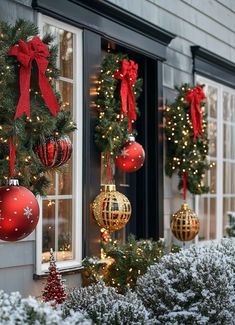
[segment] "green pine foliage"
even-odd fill
[[[22,20],[18,20],[14,27],[4,22],[0,22],[0,73],[1,77],[0,86],[0,185],[5,185],[9,176],[9,150],[7,142],[10,137],[14,137],[17,145],[15,172],[15,177],[19,179],[21,185],[25,186],[30,189],[36,194],[45,194],[46,189],[49,185],[49,180],[45,174],[47,170],[43,167],[35,154],[33,149],[35,144],[44,143],[48,137],[68,134],[75,129],[75,125],[72,120],[69,112],[63,110],[57,114],[56,118],[51,115],[41,96],[38,84],[38,75],[37,68],[34,62],[32,67],[30,89],[31,87],[30,106],[31,117],[27,118],[25,114],[16,120],[14,118],[19,97],[19,74],[20,66],[15,57],[8,55],[8,50],[20,40],[27,41],[29,38],[38,34],[38,29],[33,23]],[[55,90],[55,81],[60,73],[56,67],[57,47],[52,44],[53,39],[51,35],[45,35],[42,41],[49,46],[50,55],[48,68],[46,74],[50,81],[60,105],[61,103],[60,95]]]
[[[128,60],[128,56],[120,53],[117,54],[107,53],[102,63],[100,77],[98,82],[96,106],[97,107],[98,115],[95,132],[95,141],[100,151],[105,153],[110,152],[111,156],[118,154],[128,138],[128,120],[126,116],[121,116],[120,112],[121,108],[120,91],[120,80],[114,79],[114,73],[119,70],[121,63],[124,58]],[[142,78],[138,78],[134,86],[134,92],[137,100],[141,92]]]
[[[150,265],[158,262],[161,258],[164,255],[170,251],[166,247],[163,241],[141,240],[136,240],[134,236],[130,235],[126,243],[121,243],[115,240],[103,244],[103,250],[107,258],[112,262],[107,264],[107,266],[104,265],[104,260],[99,260],[96,258],[86,258],[83,263],[84,268],[85,267],[87,279],[90,283],[100,281],[98,280],[103,280],[107,286],[114,286],[120,293],[124,293],[129,288],[135,287],[137,278],[145,273]],[[179,250],[177,246],[172,246],[170,250],[172,252],[178,252]]]
[[[188,91],[191,87],[187,84],[183,84],[180,88],[177,88],[178,95],[175,101],[172,105],[167,106],[164,112],[165,120],[166,152],[166,158],[165,169],[166,173],[170,178],[175,173],[177,173],[180,179],[179,184],[179,189],[183,188],[183,175],[185,171],[187,174],[187,189],[193,194],[198,194],[207,193],[210,189],[205,185],[203,183],[203,179],[207,170],[210,168],[207,159],[209,144],[207,129],[207,116],[204,107],[205,103],[201,103],[203,114],[203,134],[194,140],[194,135],[190,115],[190,105],[185,99]]]

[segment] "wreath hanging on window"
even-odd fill
[[[119,53],[118,54],[108,53],[105,57],[101,65],[101,73],[98,81],[96,105],[98,112],[98,116],[95,131],[95,141],[98,147],[103,154],[107,168],[110,169],[115,159],[121,152],[124,146],[129,140],[130,135],[136,135],[136,130],[134,129],[132,124],[136,121],[138,112],[136,101],[141,93],[142,79],[137,77],[138,66],[134,61],[130,60],[127,55]]]
[[[179,89],[177,87],[178,95],[175,101],[172,105],[166,106],[164,111],[165,121],[166,149],[166,162],[165,166],[166,174],[171,177],[175,173],[177,173],[180,179],[178,187],[183,190],[184,199],[186,194],[186,189],[193,194],[200,194],[209,192],[209,187],[202,182],[206,172],[210,166],[207,160],[209,141],[207,131],[207,115],[205,111],[205,101],[206,97],[204,93],[202,84],[195,87],[191,87],[187,84],[183,84]]]

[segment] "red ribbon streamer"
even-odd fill
[[[184,202],[186,200],[186,196],[187,186],[187,178],[188,174],[189,173],[185,172],[183,174],[183,196]]]
[[[190,108],[191,117],[194,134],[194,141],[200,133],[201,136],[202,134],[202,118],[201,101],[205,99],[206,97],[204,92],[201,86],[199,85],[194,88],[189,90],[186,96],[186,101],[191,105]]]
[[[15,171],[15,165],[16,149],[16,144],[14,142],[12,136],[11,139],[10,137],[8,141],[9,151],[9,161],[10,177],[14,177]]]
[[[136,121],[137,116],[136,115],[136,107],[135,96],[133,90],[133,86],[135,83],[137,78],[138,64],[131,60],[129,62],[127,59],[123,59],[122,64],[120,70],[115,73],[114,77],[121,80],[120,94],[121,98],[121,113],[128,116],[128,129],[131,134],[132,128],[132,121]]]
[[[50,55],[47,45],[43,43],[39,37],[35,36],[32,40],[27,43],[19,39],[19,43],[13,46],[9,51],[8,55],[12,56],[16,56],[21,65],[20,70],[20,95],[15,116],[15,120],[19,117],[24,113],[30,118],[30,81],[32,65],[34,59],[36,63],[38,68],[38,74],[39,86],[43,98],[52,115],[55,116],[60,111],[60,107],[49,82],[45,74],[48,65],[48,61],[47,59]]]

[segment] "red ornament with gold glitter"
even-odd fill
[[[120,155],[116,156],[115,163],[116,167],[125,172],[134,172],[138,170],[143,166],[145,158],[145,153],[143,148],[140,144],[136,142],[134,137],[131,136],[128,141],[123,147]]]
[[[26,237],[31,234],[36,227],[39,219],[39,206],[37,201],[33,193],[26,188],[18,185],[18,180],[10,180],[9,186],[0,187],[0,239],[6,241],[17,241],[22,239]]]

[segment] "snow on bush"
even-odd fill
[[[0,324],[3,325],[73,325],[77,324],[82,325],[89,325],[92,323],[85,316],[78,312],[63,320],[61,311],[54,309],[49,305],[45,303],[39,303],[36,299],[31,297],[27,298],[22,298],[18,292],[14,292],[10,294],[7,294],[0,290]]]
[[[106,325],[139,324],[153,324],[153,320],[149,320],[149,313],[144,306],[135,293],[128,291],[125,296],[117,293],[115,289],[111,287],[107,287],[102,283],[97,283],[85,288],[75,289],[69,294],[68,294],[63,307],[65,315],[68,315],[72,310],[77,311],[86,312],[95,324],[103,325],[108,324]]]
[[[235,242],[231,240],[222,240],[221,243],[213,243],[209,245],[201,246],[193,246],[176,254],[170,254],[166,256],[157,264],[150,266],[146,274],[139,278],[137,285],[136,292],[146,306],[157,319],[159,324],[176,324],[180,325],[187,324],[235,324]]]

